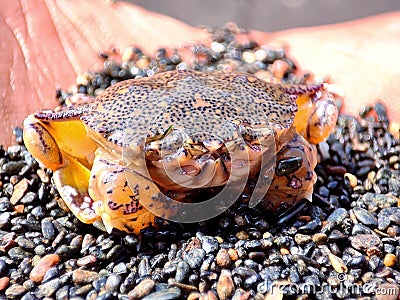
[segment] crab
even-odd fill
[[[141,229],[154,223],[155,215],[169,219],[179,213],[179,206],[170,203],[201,203],[206,195],[215,196],[229,184],[234,192],[250,188],[254,195],[253,204],[259,203],[265,209],[274,211],[284,203],[291,207],[303,199],[311,200],[316,176],[314,170],[317,160],[315,143],[325,140],[336,124],[337,110],[333,96],[324,88],[324,84],[296,85],[272,84],[246,73],[234,72],[229,73],[178,70],[161,73],[150,77],[123,81],[113,85],[96,98],[56,110],[41,111],[30,115],[24,120],[24,140],[27,148],[40,164],[53,171],[53,179],[62,199],[74,215],[84,223],[102,222],[109,233],[114,229],[138,233]]]

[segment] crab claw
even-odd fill
[[[88,193],[88,184],[90,176],[90,171],[75,159],[66,154],[63,154],[64,166],[54,172],[53,177],[54,182],[64,202],[75,216],[84,223],[90,224],[99,219],[99,217],[93,209],[93,202]]]

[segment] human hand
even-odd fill
[[[192,27],[169,17],[146,11],[139,7],[121,2],[113,3],[99,0],[81,1],[33,0],[35,1],[9,1],[4,3],[0,12],[0,29],[2,57],[0,64],[0,125],[4,131],[0,139],[0,144],[10,145],[12,141],[11,132],[13,127],[20,126],[26,115],[40,109],[52,108],[58,103],[54,100],[56,87],[66,88],[74,83],[76,76],[88,70],[101,69],[101,60],[97,54],[102,50],[108,50],[115,47],[118,51],[135,44],[151,55],[160,46],[179,47],[188,42],[197,41],[208,42],[208,36],[205,30]],[[400,52],[400,28],[399,13],[393,13],[352,22],[305,29],[301,28],[273,33],[250,32],[249,38],[256,40],[259,44],[284,43],[289,45],[291,55],[296,59],[303,68],[314,72],[318,76],[330,75],[333,82],[338,83],[347,95],[344,111],[355,115],[361,106],[367,103],[373,103],[378,97],[390,107],[389,116],[392,121],[400,121],[400,106],[397,97],[400,93],[399,73],[400,63],[397,57]],[[92,14],[95,6],[97,14]]]

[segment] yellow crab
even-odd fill
[[[84,223],[102,221],[109,232],[114,228],[129,232],[137,232],[154,221],[154,214],[168,218],[176,212],[160,199],[173,199],[183,202],[199,202],[204,192],[219,193],[229,180],[247,182],[261,180],[257,192],[264,207],[274,210],[283,202],[292,205],[304,198],[310,200],[315,179],[316,151],[314,145],[327,137],[336,124],[337,110],[332,95],[325,91],[322,84],[294,86],[267,83],[249,74],[234,72],[230,73],[187,71],[171,71],[144,78],[128,80],[115,84],[93,100],[63,108],[58,111],[43,111],[28,116],[24,122],[24,140],[27,148],[41,164],[54,171],[53,179],[62,198],[72,212]]]

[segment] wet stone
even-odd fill
[[[128,298],[131,299],[140,299],[144,297],[150,293],[153,289],[155,285],[155,282],[151,279],[145,279],[140,282],[140,283],[136,285],[134,289],[128,293]]]
[[[219,246],[218,240],[214,237],[208,236],[203,236],[202,239],[202,246],[203,250],[207,253],[216,252],[214,251],[218,250]]]
[[[61,278],[56,278],[40,285],[39,287],[38,296],[42,298],[45,297],[50,297],[55,294],[57,290],[61,287],[63,283],[60,279]]]
[[[363,223],[364,225],[371,226],[376,226],[377,224],[377,218],[374,216],[368,211],[362,208],[358,207],[354,207],[353,210],[354,214],[359,222]]]
[[[204,260],[205,252],[203,249],[191,249],[185,254],[184,259],[189,265],[192,269],[198,268]]]
[[[105,286],[106,290],[110,292],[114,292],[117,291],[121,283],[122,279],[122,277],[118,274],[111,274],[107,279]]]
[[[368,249],[377,246],[381,244],[380,238],[373,234],[359,234],[354,236],[351,239],[351,244],[355,249],[360,250],[366,251]]]
[[[181,295],[181,291],[180,289],[175,287],[171,287],[171,288],[164,289],[156,292],[154,292],[143,298],[141,299],[146,300],[166,300],[179,299],[179,298]]]
[[[231,263],[231,259],[227,249],[222,249],[220,250],[219,250],[216,256],[216,261],[219,266],[223,268],[229,267]]]
[[[29,278],[34,282],[38,283],[42,281],[47,271],[52,267],[56,265],[57,265],[60,260],[60,257],[56,254],[48,254],[40,259],[36,264],[30,273]]]
[[[188,263],[184,261],[180,261],[177,265],[176,269],[175,280],[178,282],[183,282],[189,274],[190,268]]]
[[[19,284],[14,284],[12,285],[6,289],[5,294],[5,295],[7,298],[8,299],[20,299],[23,294],[27,291],[25,287]]]
[[[78,284],[82,284],[89,283],[99,278],[99,274],[98,273],[93,271],[84,270],[76,269],[72,274],[72,279],[74,283]]]
[[[327,219],[328,222],[332,222],[336,224],[340,224],[342,223],[344,219],[349,217],[349,214],[346,209],[342,208],[338,208],[330,215],[329,216]]]
[[[232,275],[230,271],[223,269],[225,270],[222,270],[218,280],[217,282],[217,286],[216,288],[219,299],[224,300],[224,299],[228,299],[233,295],[235,287],[232,279]]]

